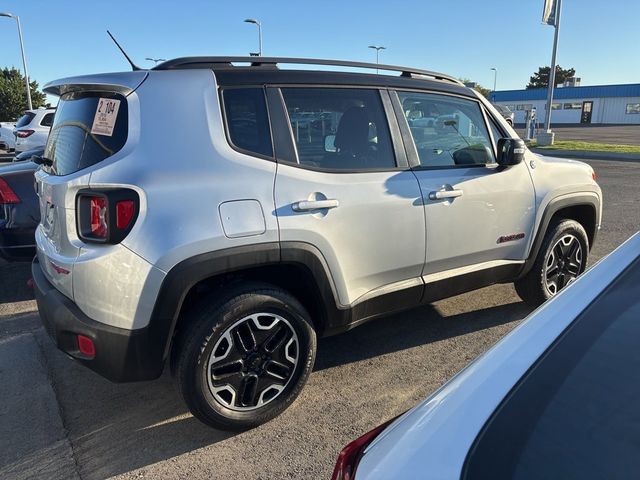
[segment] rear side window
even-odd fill
[[[31,112],[25,112],[25,114],[18,119],[16,123],[16,128],[20,128],[25,126],[29,124],[35,116],[35,114]]]
[[[51,173],[57,175],[67,175],[96,164],[118,152],[126,143],[128,135],[128,109],[126,97],[118,94],[101,92],[97,93],[68,93],[60,99],[45,151],[44,156],[53,161]]]
[[[228,134],[230,143],[236,148],[247,153],[269,157],[273,157],[273,152],[269,122],[264,92],[263,88],[232,88],[224,89],[222,93]]]
[[[53,113],[47,113],[42,119],[40,123],[41,126],[50,127],[51,127],[53,123],[54,115]]]
[[[337,88],[284,88],[282,91],[297,149],[299,164],[309,167],[330,170],[365,170],[392,169],[396,167],[389,129],[378,90]]]

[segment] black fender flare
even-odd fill
[[[563,196],[552,199],[545,208],[539,225],[535,235],[529,255],[522,268],[518,276],[518,279],[523,277],[531,270],[539,252],[544,238],[554,215],[563,209],[568,207],[587,206],[592,207],[594,216],[593,221],[594,229],[592,237],[594,241],[598,233],[601,204],[599,195],[594,192],[567,196]],[[593,245],[592,241],[589,248]]]
[[[153,344],[163,347],[156,353],[163,353],[156,361],[163,362],[168,358],[174,333],[185,298],[191,289],[200,282],[209,278],[224,274],[274,265],[292,264],[307,268],[318,288],[318,293],[324,304],[326,315],[320,326],[323,331],[328,319],[340,312],[336,289],[325,259],[317,248],[309,244],[301,242],[267,242],[243,246],[235,247],[199,254],[181,261],[169,270],[159,290],[154,308],[147,328]]]

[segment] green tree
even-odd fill
[[[490,99],[491,90],[482,86],[476,82],[472,82],[472,81],[466,78],[460,78],[459,80],[464,84],[467,86],[472,86],[472,88],[485,97],[485,98]]]
[[[27,98],[25,86],[25,79],[18,69],[13,68],[4,68],[0,70],[0,121],[12,121],[20,117],[27,107]],[[38,83],[32,80],[30,83],[30,88],[33,108],[37,108],[45,105],[46,95],[38,90]]]
[[[530,78],[529,84],[527,84],[526,89],[544,88],[548,88],[549,83],[550,67],[546,66],[547,67],[539,67],[538,71],[533,74]],[[556,71],[555,82],[556,86],[564,83],[568,79],[575,76],[575,69],[572,68],[568,69],[564,69],[560,66],[556,64]]]

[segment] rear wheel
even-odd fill
[[[269,285],[252,283],[228,291],[217,301],[204,305],[192,314],[189,328],[181,342],[176,371],[182,395],[194,416],[210,426],[228,430],[238,430],[255,427],[277,416],[293,402],[306,382],[315,361],[316,338],[307,312],[299,302],[285,291]]]
[[[573,220],[560,220],[551,226],[544,239],[533,266],[526,276],[515,282],[515,287],[518,294],[525,302],[533,306],[539,305],[556,294],[575,280],[586,269],[589,249],[588,238],[584,229],[581,224]]]

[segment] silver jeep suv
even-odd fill
[[[38,305],[43,323],[59,348],[104,377],[119,382],[155,379],[169,364],[192,414],[211,426],[227,429],[251,428],[278,415],[295,400],[313,368],[317,338],[346,331],[371,319],[495,283],[514,282],[523,300],[535,305],[552,296],[582,273],[601,221],[601,191],[590,166],[579,162],[539,157],[529,151],[498,112],[486,100],[448,75],[402,67],[378,66],[385,74],[279,69],[278,64],[314,64],[373,69],[376,65],[322,60],[243,57],[201,57],[170,60],[150,70],[69,78],[49,83],[44,91],[61,97],[36,181],[42,217],[36,235],[38,250],[32,269]],[[180,131],[181,143],[162,141]]]

